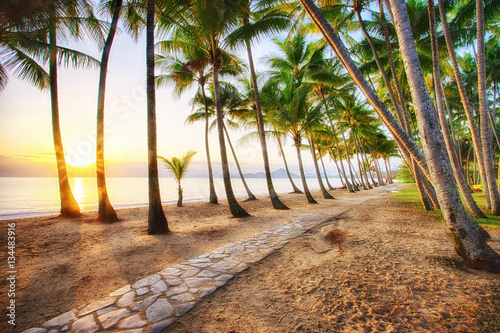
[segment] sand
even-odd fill
[[[223,287],[204,299],[190,312],[164,331],[171,332],[350,332],[462,331],[493,332],[500,330],[500,276],[463,268],[459,258],[454,254],[452,241],[444,224],[417,211],[413,207],[383,195],[404,185],[395,184],[353,194],[343,191],[330,191],[338,200],[323,200],[319,192],[312,192],[320,204],[309,205],[302,194],[286,194],[279,196],[291,209],[287,211],[275,211],[266,197],[241,203],[253,216],[245,219],[232,219],[225,204],[188,203],[182,208],[166,204],[165,209],[172,235],[147,236],[147,209],[143,207],[118,210],[121,222],[113,224],[94,223],[95,213],[88,213],[77,219],[63,219],[51,217],[26,218],[8,221],[16,223],[18,280],[16,288],[16,329],[12,330],[5,319],[0,322],[0,332],[18,332],[36,326],[64,312],[104,296],[121,287],[165,268],[304,215],[327,211],[333,218],[313,229],[240,274]],[[500,229],[488,229],[492,236],[490,245],[500,252]],[[5,304],[8,284],[3,278],[0,284],[2,300],[2,318],[6,318]],[[1,223],[1,245],[6,244],[6,223]],[[2,272],[6,272],[6,254],[2,250]]]

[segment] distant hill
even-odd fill
[[[272,178],[287,178],[286,170],[285,170],[281,168],[271,173]],[[259,173],[250,173],[244,174],[244,177],[247,178],[265,178],[265,173],[261,172],[257,172]],[[293,178],[299,178],[299,176],[293,173],[290,173]]]

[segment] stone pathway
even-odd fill
[[[128,285],[113,292],[108,296],[81,307],[74,309],[44,323],[41,327],[28,329],[21,333],[44,333],[77,332],[88,333],[99,332],[152,333],[160,332],[177,318],[192,309],[201,298],[210,294],[223,285],[238,273],[248,268],[248,264],[257,262],[276,250],[282,247],[292,239],[332,217],[331,212],[327,213],[317,213],[301,217],[243,240],[231,244],[169,268],[139,280],[132,285]]]

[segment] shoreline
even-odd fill
[[[0,223],[7,222],[13,220],[28,218],[36,218],[57,217],[60,213],[57,211],[51,211],[47,212],[21,213],[0,215]],[[120,210],[134,208],[147,207],[149,203],[140,203],[131,205],[127,204],[123,204],[123,206],[119,204],[113,206],[117,212]],[[191,203],[201,203],[205,201],[208,203],[209,198],[198,198],[194,199],[184,199],[182,204]],[[177,200],[171,200],[167,201],[162,201],[162,205],[164,206],[176,204]],[[258,200],[269,195],[268,193],[254,193]],[[84,215],[93,213],[97,214],[97,209],[85,210],[81,213]],[[226,199],[225,195],[223,196],[218,196],[218,201],[225,201]],[[247,197],[247,195],[239,195],[235,198],[240,199]],[[292,193],[294,192],[280,192],[278,196]],[[328,190],[331,191],[341,191],[340,189]],[[243,201],[238,200],[239,203]]]
[[[49,184],[45,181],[40,183],[24,182],[13,188],[10,196],[4,198],[0,210],[0,222],[19,218],[40,217],[57,215],[60,209],[59,192],[56,182]],[[113,186],[108,184],[108,190],[115,209],[139,207],[148,205],[147,192],[147,184],[143,183],[147,178],[116,178],[120,181]],[[75,184],[74,194],[84,214],[97,211],[97,195],[94,182],[84,183]],[[200,178],[185,178],[193,183],[184,183],[185,190],[183,202],[202,202],[208,199],[208,182],[207,188],[198,186]],[[177,188],[171,187],[172,184],[163,184],[162,191],[162,205],[177,203]],[[259,196],[268,195],[265,179],[250,179],[249,185],[254,195]],[[280,196],[293,191],[287,179],[275,179],[275,189]],[[238,178],[232,179],[233,189],[238,200],[245,200],[247,194]],[[216,183],[217,192],[220,200],[225,199],[225,192],[222,183]],[[314,190],[319,188],[317,182],[308,181],[310,189]],[[341,183],[335,177],[332,181],[334,187]],[[26,192],[23,188],[30,188],[31,192]],[[138,193],[134,190],[139,183]],[[164,178],[164,180],[174,182],[169,178]],[[10,188],[7,182],[6,189]],[[125,179],[125,183],[120,182]],[[127,182],[132,179],[132,183]],[[135,182],[140,179],[140,183]]]

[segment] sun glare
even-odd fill
[[[78,168],[82,168],[90,166],[95,163],[95,157],[92,155],[70,155],[65,158],[68,164],[68,165]]]

